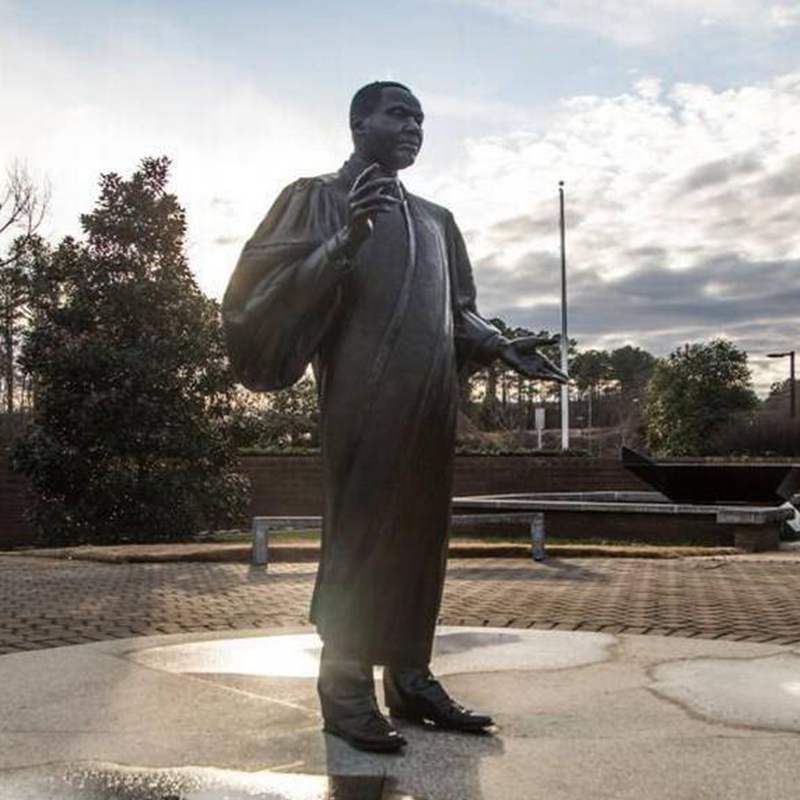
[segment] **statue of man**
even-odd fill
[[[376,82],[361,88],[352,99],[349,117],[355,151],[337,173],[298,180],[284,189],[242,252],[223,301],[224,324],[233,367],[242,384],[255,391],[272,391],[293,385],[312,364],[318,386],[325,499],[321,554],[310,614],[324,643],[318,685],[325,730],[364,750],[395,751],[406,741],[377,707],[372,665],[384,665],[384,695],[391,716],[456,730],[481,731],[492,725],[491,717],[469,711],[451,699],[428,669],[445,574],[459,369],[500,359],[525,376],[563,381],[564,374],[536,350],[532,338],[509,341],[476,313],[473,275],[463,240],[449,210],[406,191],[396,174],[414,163],[423,140],[423,113],[419,100],[402,83]]]

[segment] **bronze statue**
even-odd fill
[[[384,688],[391,715],[459,730],[483,730],[493,724],[490,717],[470,712],[450,699],[428,668],[445,573],[459,370],[498,358],[526,376],[564,381],[562,372],[536,350],[536,339],[507,340],[476,312],[473,274],[461,235],[449,210],[406,192],[396,173],[414,163],[422,143],[423,112],[420,103],[407,87],[393,82],[375,82],[357,91],[349,115],[355,151],[337,173],[299,180],[284,189],[243,250],[222,303],[231,362],[241,382],[252,390],[273,391],[292,385],[312,363],[319,391],[325,500],[321,555],[310,615],[324,643],[318,688],[326,730],[363,749],[392,751],[406,742],[380,712],[373,692],[372,665],[384,665]]]

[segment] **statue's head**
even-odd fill
[[[370,161],[376,161],[390,172],[405,168],[414,163],[423,140],[422,125],[424,115],[419,101],[406,86],[396,82],[378,81],[367,85],[358,90],[351,101],[350,112],[350,123],[355,151]]]

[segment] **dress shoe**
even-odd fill
[[[339,737],[358,749],[374,752],[396,752],[405,745],[406,741],[380,712],[375,696],[372,665],[355,661],[334,658],[323,650],[317,687],[324,722],[323,731]]]
[[[413,668],[393,669],[386,666],[383,678],[386,703],[392,717],[419,723],[430,722],[440,728],[468,732],[483,732],[494,723],[490,716],[476,713],[464,707],[452,699],[427,668]]]
[[[342,739],[355,748],[364,751],[390,753],[396,752],[406,745],[407,741],[376,708],[372,713],[355,715],[350,717],[326,718],[323,725],[323,731],[336,736]]]

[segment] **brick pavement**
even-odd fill
[[[509,559],[451,560],[445,592],[442,621],[449,624],[492,625],[694,636],[780,643],[800,642],[800,562],[769,559],[691,559],[653,560],[617,559],[551,559],[543,563]],[[0,654],[124,637],[169,633],[272,627],[304,624],[316,567],[314,563],[272,564],[268,573],[235,563],[112,564],[16,557],[0,557]]]

